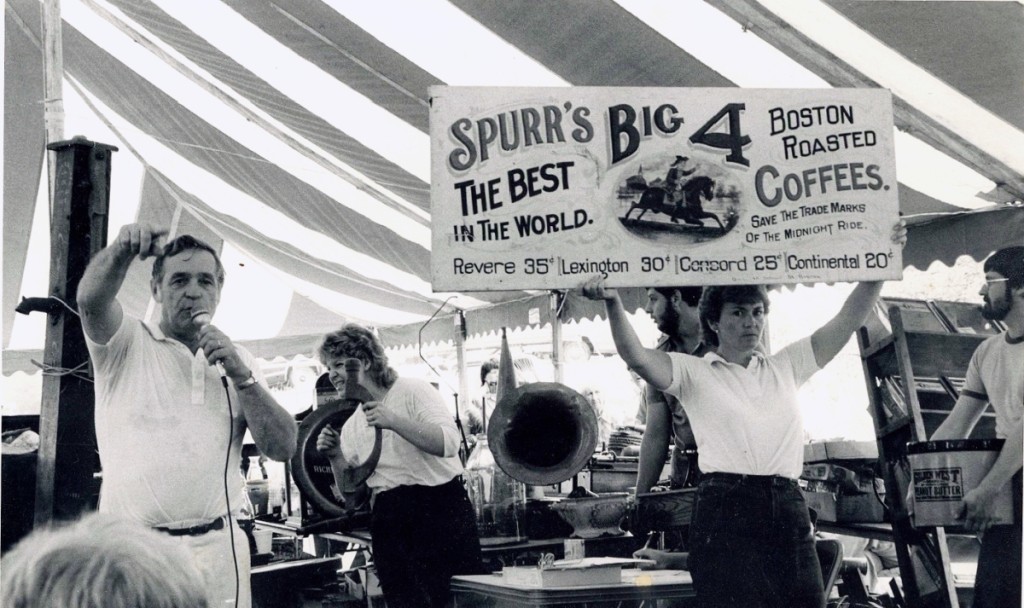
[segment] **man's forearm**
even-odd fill
[[[959,439],[966,438],[977,424],[984,412],[987,405],[985,401],[961,394],[951,412],[936,430],[930,438],[931,441],[942,440]]]
[[[663,470],[668,450],[668,438],[662,435],[655,438],[653,433],[645,432],[642,440],[638,465],[638,473],[636,485],[636,494],[648,492],[658,481]]]
[[[77,294],[77,303],[82,313],[87,314],[94,311],[101,311],[113,302],[123,283],[134,256],[131,252],[124,249],[116,243],[100,251],[89,263],[79,283]]]
[[[116,296],[121,288],[133,258],[137,256],[141,259],[161,254],[167,231],[144,223],[127,225],[121,228],[115,240],[95,256],[86,268],[77,290],[77,302],[85,333],[98,343],[106,343],[118,329],[123,318],[123,311],[116,301]]]
[[[849,333],[854,331],[865,323],[869,314],[877,301],[884,283],[883,281],[869,281],[858,283],[845,301],[839,314],[843,319],[847,320]]]
[[[256,445],[265,456],[275,461],[288,461],[297,449],[297,426],[292,415],[279,405],[270,393],[262,385],[256,384],[250,387],[236,391],[249,430]]]
[[[654,388],[648,385],[644,387],[643,400],[647,407],[648,417],[646,426],[641,440],[636,493],[648,492],[658,481],[664,466],[670,440],[672,426],[671,415],[667,402]]]
[[[644,348],[630,322],[620,299],[617,295],[605,300],[606,311],[614,342],[617,351],[627,365],[635,369],[641,359],[641,354]]]

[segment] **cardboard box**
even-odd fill
[[[861,494],[845,495],[832,492],[801,490],[807,505],[815,510],[820,521],[836,523],[880,523],[886,521],[884,507],[874,494]],[[884,495],[880,497],[884,500]]]
[[[883,504],[885,492],[884,480],[875,477],[870,467],[861,466],[855,469],[853,464],[849,467],[828,462],[822,463],[805,464],[801,476],[801,490],[809,507],[815,509],[821,521],[840,523],[876,523],[885,521],[885,510]]]
[[[874,476],[873,472],[864,466],[856,469],[831,463],[816,463],[812,464],[805,464],[801,476],[802,480],[823,482],[827,485],[829,490],[836,491],[841,494],[865,494],[884,493],[884,486],[882,480]]]
[[[805,464],[802,470],[801,479],[823,481],[839,481],[845,474],[846,469],[838,465],[823,462],[821,463]]]
[[[853,469],[829,463],[818,463],[810,465],[805,465],[800,477],[803,480],[816,483],[810,484],[805,483],[801,487],[817,490],[825,489],[843,494],[864,494],[885,493],[885,485],[882,480],[875,476],[871,469],[864,467]]]
[[[804,463],[811,463],[836,460],[878,460],[877,443],[872,441],[833,440],[811,442],[804,445]]]
[[[814,463],[826,461],[827,459],[824,442],[813,442],[804,444],[803,449],[803,459],[804,463]]]

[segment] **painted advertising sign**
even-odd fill
[[[432,154],[432,286],[439,291],[574,288],[590,275],[604,273],[610,286],[824,282],[899,278],[902,267],[900,250],[891,243],[891,231],[898,218],[891,94],[881,89],[782,90],[723,88],[488,88],[432,87],[430,123]]]

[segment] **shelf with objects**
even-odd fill
[[[910,497],[916,486],[911,452],[928,440],[952,409],[974,350],[988,336],[1003,330],[1000,324],[986,321],[976,306],[957,302],[888,298],[882,298],[875,313],[857,334],[878,448],[879,466],[885,489],[885,511],[895,546],[903,594],[908,608],[927,607],[957,608],[971,595],[978,545],[976,536],[961,533],[954,527],[924,525],[914,518]],[[971,435],[972,439],[994,438],[994,416],[989,408]]]
[[[892,533],[885,505],[885,487],[880,468],[876,441],[842,440],[813,441],[804,445],[804,464],[799,482],[802,494],[810,510],[817,540],[839,544],[843,550],[836,579],[837,595],[884,604],[894,601],[898,593],[891,588],[893,579],[899,576]]]
[[[813,511],[819,528],[824,526],[843,527],[854,535],[874,535],[887,532],[886,516],[884,505],[885,489],[878,466],[878,453],[876,443],[868,441],[833,440],[812,442],[804,445],[804,465],[800,480],[801,491],[808,505]]]

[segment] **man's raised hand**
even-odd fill
[[[165,238],[168,233],[167,229],[158,229],[146,223],[124,225],[118,234],[117,243],[122,251],[138,257],[143,260],[150,256],[155,256],[161,254],[165,243]]]
[[[617,290],[605,286],[605,277],[599,274],[591,277],[585,281],[580,285],[580,289],[583,296],[593,300],[609,300],[615,298],[617,294]]]

